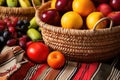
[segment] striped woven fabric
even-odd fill
[[[92,63],[86,63],[70,62],[72,61],[66,62],[66,63],[64,67],[60,69],[54,69],[50,67],[46,64],[37,64],[30,62],[30,61],[24,64],[15,72],[9,77],[9,80],[120,80],[120,57],[118,57],[113,60],[105,62],[100,63],[96,62]]]

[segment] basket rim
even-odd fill
[[[99,35],[100,33],[100,35],[104,34],[102,35],[110,33],[111,34],[116,32],[120,32],[120,25],[116,26],[112,26],[111,30],[110,28],[98,29],[95,30],[91,29],[92,30],[86,29],[87,30],[81,29],[66,29],[59,26],[56,26],[48,24],[40,20],[39,15],[39,14],[42,10],[44,7],[49,6],[50,6],[51,2],[52,1],[47,1],[49,2],[46,2],[39,7],[36,11],[35,15],[37,23],[40,27],[51,31],[60,33],[74,35],[78,35],[82,34],[85,35],[83,34],[88,35]]]
[[[35,7],[28,7],[24,8],[20,7],[10,7],[4,6],[0,6],[0,8],[12,9],[31,9]]]
[[[10,15],[17,15],[15,14],[19,15],[23,15],[23,14],[27,16],[28,14],[32,15],[30,14],[35,14],[35,10],[34,7],[20,8],[22,7],[8,7],[0,6],[0,10],[1,8],[0,13],[2,15],[7,15],[5,16]]]

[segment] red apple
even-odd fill
[[[49,9],[45,11],[40,15],[40,18],[42,21],[52,25],[59,25],[60,21],[60,17],[59,12],[55,9]]]
[[[111,6],[105,3],[100,4],[97,8],[97,12],[98,11],[102,12],[104,16],[107,16],[111,11],[112,13],[112,9]]]
[[[114,10],[119,11],[120,11],[120,0],[110,0],[110,4]]]
[[[67,11],[71,11],[72,9],[72,4],[73,0],[56,0],[55,8],[59,11],[66,12]]]
[[[32,42],[28,47],[26,51],[27,51],[27,55],[29,59],[37,63],[42,63],[47,61],[48,53],[49,55],[49,50],[48,46],[41,42]]]
[[[108,14],[108,17],[112,18],[114,23],[114,26],[120,25],[120,11],[115,11],[117,12],[112,12]]]

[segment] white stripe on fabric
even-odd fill
[[[6,61],[1,64],[0,63],[0,67],[4,66],[4,65],[8,64],[13,60],[16,58],[14,56],[12,57]]]
[[[25,76],[24,80],[29,80],[33,75],[35,73],[39,66],[42,66],[37,64],[35,66],[31,67],[27,73],[29,73]]]
[[[15,64],[16,66],[16,60],[14,56],[13,58],[12,58],[4,63],[4,64],[0,66],[0,73],[5,72],[8,70],[10,70]]]
[[[53,68],[49,67],[42,77],[41,76],[40,80],[45,80],[46,77],[52,69]]]
[[[107,79],[108,80],[112,80],[113,75],[115,75],[115,71],[116,69],[114,67],[117,63],[118,62],[118,58],[114,60],[112,64],[112,69],[110,74]]]
[[[59,76],[63,73],[66,68],[68,64],[67,60],[65,64],[65,65],[58,75],[55,80],[58,80]]]
[[[57,80],[70,80],[70,75],[72,78],[71,74],[72,76],[76,70],[77,63],[75,62],[68,62],[68,64],[66,68],[58,78],[60,78]]]
[[[69,77],[68,80],[72,80],[71,79],[74,75],[78,69],[76,66],[74,70],[72,73]]]
[[[119,80],[120,76],[120,70],[116,76],[116,79]]]
[[[102,64],[103,63],[100,63],[97,69],[91,78],[91,80],[94,80],[94,78],[100,69]]]

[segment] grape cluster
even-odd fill
[[[2,49],[5,45],[9,46],[20,45],[24,50],[26,46],[26,42],[30,40],[29,39],[26,33],[28,29],[28,27],[30,24],[28,20],[20,20],[16,17],[7,17],[2,20],[0,20],[0,49]]]

